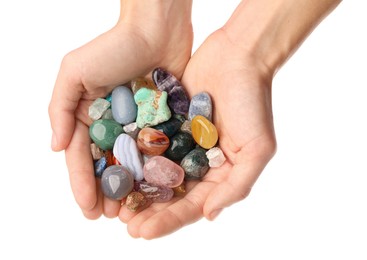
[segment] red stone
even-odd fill
[[[169,146],[169,138],[162,132],[158,130],[151,128],[146,127],[148,128],[143,128],[139,133],[137,139],[137,145],[139,149],[143,154],[150,155],[160,155],[164,153]]]

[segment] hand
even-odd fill
[[[192,40],[191,11],[191,1],[153,1],[139,1],[121,0],[121,16],[115,27],[83,46],[67,54],[63,60],[56,82],[49,108],[50,119],[53,131],[52,148],[55,151],[65,150],[66,161],[69,172],[71,186],[76,200],[86,217],[92,219],[98,218],[102,213],[108,217],[116,217],[120,208],[120,203],[103,197],[95,178],[90,149],[90,140],[87,127],[92,123],[88,116],[88,108],[92,101],[99,97],[104,97],[116,86],[139,76],[145,75],[158,66],[165,67],[176,75],[181,76],[191,54]]]
[[[210,93],[214,104],[213,119],[219,133],[219,145],[224,152],[227,160],[221,168],[211,168],[201,182],[187,182],[187,188],[188,192],[184,198],[177,198],[167,203],[155,203],[139,213],[131,213],[124,205],[120,211],[119,216],[122,221],[128,224],[128,231],[133,237],[156,238],[170,233],[188,224],[195,222],[204,216],[210,220],[214,219],[222,209],[245,198],[249,193],[256,180],[274,153],[276,145],[272,118],[271,97],[271,85],[273,73],[250,53],[229,39],[224,29],[212,34],[202,45],[193,56],[186,67],[182,80],[183,84],[191,96],[203,91]]]

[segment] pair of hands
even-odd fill
[[[177,28],[156,18],[154,23],[144,23],[140,17],[132,15],[122,15],[116,26],[87,44],[67,54],[63,61],[57,78],[49,108],[50,119],[53,131],[52,148],[55,151],[65,150],[66,161],[69,172],[71,186],[76,200],[85,216],[90,219],[96,219],[103,214],[108,218],[119,217],[121,221],[127,224],[129,234],[134,237],[155,238],[168,234],[203,217],[212,220],[226,207],[245,198],[249,193],[256,180],[275,152],[275,139],[272,119],[271,94],[272,73],[250,53],[239,44],[231,40],[224,27],[216,31],[208,37],[191,58],[192,38],[192,23],[181,23]],[[148,75],[155,67],[163,67],[179,78],[190,96],[206,90],[211,96],[214,105],[213,118],[219,134],[219,144],[228,159],[222,167],[211,169],[201,182],[187,182],[187,194],[182,198],[176,198],[166,203],[154,203],[139,213],[133,213],[116,201],[104,197],[94,176],[93,162],[90,153],[90,140],[87,127],[92,123],[88,116],[88,107],[96,98],[105,96],[116,86],[139,76]]]

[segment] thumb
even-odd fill
[[[65,61],[60,69],[55,85],[52,96],[49,106],[49,116],[52,129],[53,130],[51,148],[55,151],[60,151],[65,149],[69,144],[74,131],[75,125],[75,115],[74,113],[77,107],[83,91],[83,87],[81,83],[75,83],[78,81],[70,80],[70,74],[65,73]]]

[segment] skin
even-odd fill
[[[167,27],[164,33],[159,34],[160,27],[150,23],[138,26],[139,22],[135,12],[144,10],[144,3],[136,10],[130,1],[121,1],[129,7],[121,10],[122,18],[115,28],[88,44],[66,56],[61,67],[50,105],[50,116],[55,138],[52,147],[56,151],[65,149],[71,184],[76,199],[86,217],[93,219],[103,214],[108,217],[118,216],[122,222],[127,223],[128,232],[133,237],[141,237],[151,239],[169,234],[203,217],[212,220],[226,207],[247,197],[260,174],[275,152],[276,144],[273,124],[271,100],[271,87],[273,78],[277,71],[296,50],[307,36],[340,1],[336,0],[328,0],[322,1],[310,0],[295,1],[291,0],[249,0],[241,2],[225,25],[208,37],[186,65],[192,44],[191,23],[186,20],[189,16],[184,12],[180,27],[173,28],[169,37],[165,39],[166,48],[162,48],[160,36],[167,35]],[[182,82],[190,96],[206,90],[211,96],[214,106],[213,119],[219,134],[219,143],[228,160],[222,167],[210,170],[201,182],[187,182],[187,195],[165,203],[156,203],[138,212],[132,212],[117,203],[104,198],[98,190],[93,174],[93,168],[89,150],[88,126],[90,122],[86,115],[90,101],[98,97],[106,95],[116,85],[137,76],[144,75],[158,65],[165,68],[180,78],[183,71]],[[148,16],[157,11],[161,14],[152,18],[158,23],[165,13],[159,7],[152,12],[146,11]],[[182,31],[175,38],[175,29],[181,28],[183,24],[190,24],[183,32],[186,40],[182,44]],[[141,59],[130,58],[132,52],[142,56]],[[168,25],[162,21],[161,26],[172,26],[173,22]],[[154,26],[148,30],[144,30],[145,26]],[[157,33],[146,34],[152,30]],[[112,55],[111,51],[120,55]],[[188,2],[176,1],[181,4]],[[149,39],[151,44],[145,44]],[[138,5],[143,2],[135,1]]]

